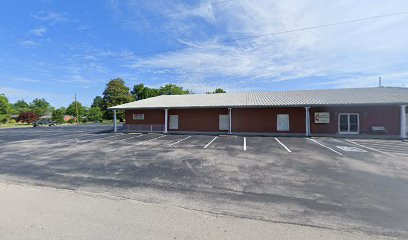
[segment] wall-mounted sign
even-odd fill
[[[328,112],[315,112],[314,115],[314,119],[315,123],[320,124],[326,124],[330,123],[330,113]]]

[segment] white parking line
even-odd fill
[[[116,137],[121,136],[123,135],[117,134],[113,134],[108,136],[103,137],[93,138],[89,139],[88,137],[77,138],[78,140],[82,140],[82,138],[85,142],[90,141],[95,141],[104,139]]]
[[[35,140],[43,140],[43,137],[42,139],[36,138],[31,138],[33,139],[29,139],[14,141],[10,141],[7,143],[8,145],[15,144],[23,143],[27,142],[31,142]],[[61,140],[56,141],[59,143],[61,142],[63,143],[71,141],[75,139],[79,140],[84,138],[87,139],[89,139],[86,136],[82,137],[75,137],[67,139]],[[97,140],[106,138],[111,137],[113,136],[111,136],[107,136],[109,137],[97,138],[99,139]],[[72,137],[71,135],[70,137]]]
[[[315,143],[332,151],[333,152],[334,152],[339,155],[344,156],[343,154],[323,144],[313,139],[310,138],[308,139]]]
[[[62,135],[55,134],[51,135],[27,135],[30,137],[35,137],[33,138],[26,139],[22,140],[14,141],[10,141],[10,144],[14,144],[27,142],[31,142],[34,140],[41,140],[51,137],[57,137],[55,136],[62,137],[66,137],[66,139],[62,141],[64,141],[72,139],[81,138],[81,136],[85,137],[87,137],[83,135],[85,134],[76,134]],[[91,135],[90,133],[89,135]]]
[[[56,147],[60,146],[60,144],[68,144],[78,143],[78,141],[74,141],[76,142],[69,141],[72,140],[72,139],[68,140],[66,140],[57,142],[58,145],[57,146],[53,146],[39,149],[32,151],[28,152],[30,153],[26,153],[22,154],[22,156],[26,156],[31,155],[31,154],[40,152],[44,150],[52,149]],[[98,140],[108,138],[119,136],[121,135],[117,135],[115,136],[109,136],[101,138],[96,139]],[[85,138],[85,143],[88,140],[90,141],[95,139],[86,139]],[[81,139],[79,138],[77,138],[77,140]],[[64,145],[66,146],[68,145]]]
[[[213,138],[208,144],[204,146],[204,150],[205,149],[213,142],[219,137],[217,136]]]
[[[163,135],[159,137],[158,137],[145,141],[137,143],[136,145],[140,145],[144,143],[145,143],[158,139],[165,137],[167,135]]]
[[[286,151],[290,152],[289,153],[293,152],[285,145],[277,138],[274,139],[280,144],[280,145],[286,149]]]
[[[57,146],[50,146],[52,147],[48,147],[40,149],[34,151],[30,151],[29,153],[20,154],[23,156],[25,156],[32,155],[34,153],[36,153],[46,150],[55,148]]]
[[[379,144],[386,143],[402,143],[402,141],[400,140],[396,140],[380,139],[353,139],[354,142],[359,142],[376,143],[381,143]]]
[[[351,143],[364,148],[374,151],[387,155],[395,157],[397,155],[395,155],[382,151],[369,147],[362,145],[346,139],[347,142]]]
[[[110,142],[107,144],[112,144],[124,141],[131,139],[138,138],[138,137],[142,137],[143,136],[141,133],[140,135],[133,137],[131,137],[115,141]]]
[[[374,148],[381,147],[389,148],[402,149],[407,147],[406,145],[400,142],[381,142],[383,143],[375,142],[368,142],[358,141],[352,140],[353,142],[362,144],[374,147]]]
[[[185,140],[191,137],[192,136],[187,136],[189,137],[184,138],[173,143],[168,145],[168,146],[172,146]]]
[[[244,151],[248,150],[247,149],[246,141],[246,137],[244,137]]]

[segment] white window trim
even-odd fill
[[[140,113],[136,114],[132,114],[132,119],[137,121],[141,121],[144,120],[144,114],[138,114]],[[138,119],[136,116],[138,115],[143,116],[143,118]]]
[[[280,132],[290,132],[290,114],[277,114],[276,117],[276,123],[277,131]],[[278,128],[279,126],[278,121],[279,115],[283,115],[288,116],[288,129],[286,130],[279,130]]]
[[[337,117],[338,117],[338,133],[341,134],[360,134],[360,114],[358,113],[339,113]],[[340,129],[340,117],[341,115],[345,115],[348,116],[348,132],[342,132]],[[350,115],[357,115],[357,132],[350,132]]]

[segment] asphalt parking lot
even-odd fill
[[[408,235],[408,143],[395,140],[278,137],[136,134],[110,133],[110,126],[76,126],[72,127],[53,127],[0,130],[0,180],[117,195],[149,202],[167,203],[185,208],[241,217],[352,231],[362,231],[374,234],[390,235],[405,239]]]

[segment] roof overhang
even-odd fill
[[[362,103],[340,104],[313,104],[291,105],[235,105],[205,106],[175,106],[169,107],[165,106],[159,107],[133,107],[123,108],[111,107],[107,110],[145,110],[143,109],[149,110],[162,109],[160,110],[169,109],[209,109],[232,108],[236,108],[240,109],[251,108],[292,108],[315,107],[361,107],[368,106],[366,107],[379,106],[395,106],[408,105],[408,103],[401,102],[399,103]]]

